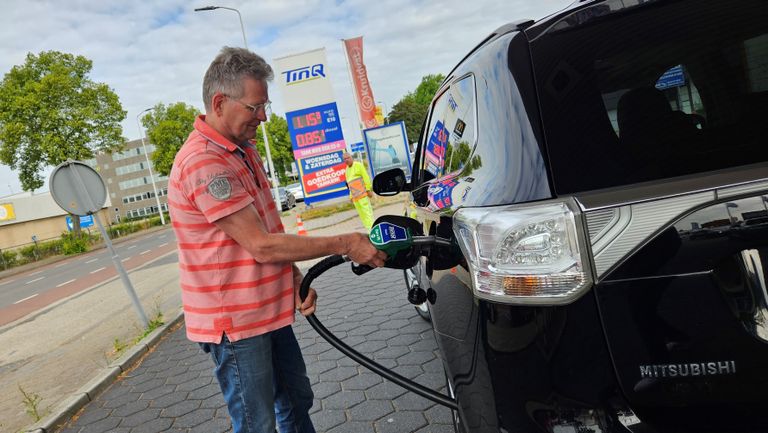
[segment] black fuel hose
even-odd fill
[[[340,351],[360,364],[379,375],[402,387],[438,404],[445,406],[453,410],[458,410],[456,400],[426,387],[406,378],[368,358],[356,351],[338,338],[325,327],[313,313],[307,317],[308,322],[323,338]],[[328,270],[341,264],[346,263],[348,259],[340,255],[334,255],[325,258],[310,268],[302,281],[299,294],[302,301],[306,299],[310,286],[315,279]]]

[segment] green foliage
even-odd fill
[[[422,106],[428,106],[431,102],[440,86],[445,79],[445,76],[441,74],[431,74],[423,77],[422,80],[414,92],[416,103]]]
[[[167,106],[162,103],[158,104],[141,119],[142,124],[146,128],[149,141],[155,145],[156,149],[152,156],[152,163],[155,170],[158,174],[166,176],[170,173],[175,155],[184,143],[193,129],[193,123],[199,113],[197,109],[182,102],[178,102]]]
[[[423,77],[421,82],[414,91],[407,94],[396,103],[393,106],[387,118],[386,123],[391,123],[401,121],[405,122],[406,133],[410,142],[414,142],[418,140],[421,134],[421,130],[428,111],[429,105],[438,89],[445,78],[442,74],[432,74]]]
[[[127,235],[138,231],[142,229],[142,224],[129,221],[114,225],[109,228],[108,232],[111,239],[113,239]]]
[[[123,141],[120,123],[126,116],[117,96],[106,84],[94,82],[88,78],[93,63],[85,57],[54,51],[44,51],[37,55],[29,53],[24,64],[15,66],[5,75],[0,85],[0,162],[18,170],[22,188],[27,191],[39,188],[45,183],[41,173],[47,166],[55,166],[69,159],[82,160],[92,158],[98,151],[110,151],[121,148]]]
[[[285,172],[291,172],[291,164],[294,159],[287,122],[284,118],[273,113],[266,124],[271,156],[279,180],[279,184],[285,184],[289,183],[289,179]],[[260,127],[255,138],[256,143],[259,154],[266,164],[266,154],[263,139],[263,134]]]
[[[41,420],[43,415],[40,410],[39,405],[43,398],[38,394],[25,391],[20,384],[18,388],[22,396],[22,403],[25,407],[26,413],[36,422]]]
[[[18,251],[24,261],[28,262],[34,261],[38,260],[37,246],[33,244],[34,245],[30,245],[20,248]]]
[[[88,235],[79,235],[74,232],[62,233],[62,253],[66,255],[71,255],[81,253],[88,251],[89,239]]]
[[[18,261],[18,256],[16,251],[2,251],[2,255],[0,259],[0,265],[3,266],[3,269],[8,269],[12,267],[17,265]]]

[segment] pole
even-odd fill
[[[158,192],[150,162],[144,138],[144,131],[139,119],[142,114],[148,111],[152,110],[152,107],[144,110],[137,115],[137,124],[139,128],[143,150],[149,173],[151,182],[153,189],[155,197],[158,210],[160,215],[161,225],[165,225],[165,220],[163,211],[159,197]]]
[[[266,129],[266,121],[261,123],[262,129],[262,133],[265,146],[265,151],[267,159],[268,167],[269,168],[272,180],[273,192],[273,196],[275,200],[277,206],[280,207],[280,203],[279,190],[278,183],[275,176],[276,176],[274,165],[271,158],[271,153],[267,134]],[[266,110],[265,111],[265,116],[268,116]]]
[[[98,216],[98,210],[91,200],[88,194],[84,194],[88,211],[95,221],[104,239],[111,256],[113,262],[136,311],[145,329],[149,327],[149,322],[128,276],[119,257],[114,249],[110,239]],[[77,171],[73,169],[72,172],[76,180],[81,191],[87,191],[84,182]]]

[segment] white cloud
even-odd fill
[[[5,73],[14,65],[22,64],[27,53],[54,50],[84,55],[93,61],[92,79],[107,83],[118,95],[128,114],[123,124],[123,135],[130,140],[140,137],[135,117],[139,112],[158,103],[184,102],[202,109],[201,84],[205,68],[223,45],[241,46],[242,34],[236,13],[228,10],[194,12],[193,8],[214,4],[236,8],[241,12],[250,49],[270,60],[278,57],[319,47],[327,48],[331,76],[347,140],[358,141],[361,135],[353,128],[357,119],[340,39],[363,35],[366,64],[375,98],[389,108],[406,93],[414,89],[424,75],[447,72],[472,48],[493,30],[504,23],[526,18],[540,18],[567,6],[572,0],[488,0],[429,2],[421,0],[387,0],[376,2],[360,0],[270,0],[255,2],[236,0],[218,3],[214,0],[189,2],[184,0],[143,1],[33,0],[7,5],[0,19],[0,72]],[[16,174],[0,165],[0,196],[21,190]],[[275,112],[282,115],[282,100],[274,85],[270,94]]]

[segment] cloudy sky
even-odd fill
[[[4,76],[14,65],[22,64],[28,52],[56,50],[85,56],[93,61],[92,80],[109,84],[119,97],[127,116],[123,124],[123,136],[130,140],[141,137],[136,119],[139,112],[158,103],[185,102],[202,110],[201,83],[205,69],[222,46],[242,46],[243,40],[237,13],[227,10],[194,12],[194,8],[215,4],[238,9],[242,16],[249,48],[268,60],[321,47],[327,50],[329,76],[332,80],[346,141],[361,141],[352,93],[340,40],[364,35],[364,56],[375,99],[383,104],[386,111],[406,93],[416,88],[422,76],[434,73],[447,73],[464,55],[493,30],[502,24],[524,18],[538,19],[566,7],[573,0],[450,0],[438,2],[419,0],[271,0],[249,1],[223,0],[174,0],[136,1],[114,0],[34,0],[19,2],[5,1],[0,20],[0,70]],[[22,191],[17,176],[6,166],[0,165],[0,196]],[[278,88],[273,84],[270,94],[273,112],[284,115]]]

